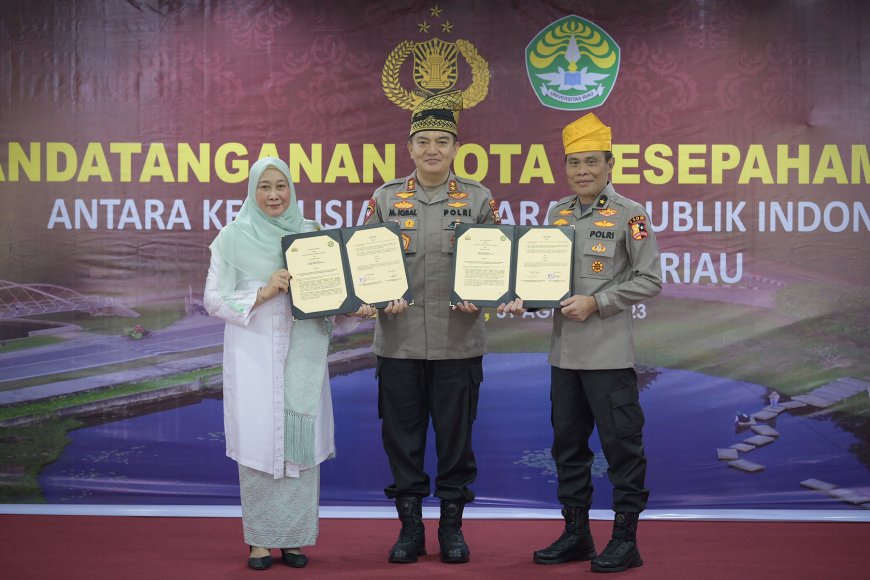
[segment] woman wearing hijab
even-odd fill
[[[276,158],[262,158],[250,168],[247,197],[235,220],[222,229],[210,247],[212,254],[205,290],[205,306],[210,314],[225,319],[223,383],[227,455],[238,463],[244,537],[250,547],[248,565],[257,571],[270,568],[272,561],[270,548],[281,548],[283,562],[292,567],[304,567],[308,560],[299,548],[315,544],[318,532],[319,464],[334,455],[333,418],[326,356],[334,320],[325,318],[294,321],[290,314],[288,290],[291,275],[285,268],[280,244],[281,236],[320,229],[317,223],[304,219],[298,207],[288,165]],[[373,316],[374,308],[363,305],[353,317]],[[358,322],[339,316],[351,328]]]

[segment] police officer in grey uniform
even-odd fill
[[[591,569],[597,572],[615,572],[642,565],[636,539],[637,518],[646,505],[649,491],[644,487],[646,463],[642,442],[643,413],[639,401],[632,340],[632,306],[659,293],[662,285],[658,247],[643,206],[618,194],[609,180],[614,163],[611,151],[611,129],[590,113],[563,129],[567,181],[574,195],[562,199],[548,213],[549,224],[575,227],[573,294],[555,311],[550,353],[553,442],[552,453],[557,466],[559,499],[566,524],[563,533],[553,544],[534,553],[535,563],[553,564],[575,560],[592,560]],[[592,503],[591,469],[595,455],[587,444],[596,424],[613,486],[614,520],[612,538],[603,552],[597,556],[589,527],[589,510]],[[521,300],[500,306],[501,311],[517,314],[524,312]]]
[[[400,225],[413,302],[410,306],[402,299],[396,300],[379,313],[372,347],[378,358],[379,414],[382,420],[382,437],[394,482],[384,490],[388,498],[394,499],[402,527],[397,541],[390,551],[389,562],[412,563],[425,553],[422,498],[430,494],[430,480],[424,469],[424,455],[430,415],[435,433],[438,468],[434,494],[442,500],[438,534],[442,562],[465,563],[471,558],[461,530],[463,506],[475,498],[470,486],[476,478],[477,470],[471,439],[482,378],[482,356],[486,349],[483,312],[471,303],[450,304],[455,227],[460,223],[496,223],[500,221],[490,191],[475,181],[454,176],[450,168],[458,149],[456,119],[461,106],[461,93],[456,91],[428,98],[413,111],[408,150],[417,170],[409,176],[388,182],[376,191],[367,209],[366,224],[394,221]]]

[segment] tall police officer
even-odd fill
[[[559,499],[566,524],[562,535],[551,545],[534,553],[535,563],[553,564],[576,560],[592,560],[591,569],[597,572],[614,572],[643,565],[635,540],[639,513],[645,508],[649,492],[644,486],[646,463],[642,442],[644,416],[639,401],[632,340],[632,306],[661,292],[661,273],[658,247],[643,206],[618,194],[609,181],[614,162],[611,152],[611,130],[593,114],[588,114],[563,129],[567,182],[573,194],[560,200],[548,214],[549,224],[575,227],[573,294],[555,311],[550,353],[553,442],[552,453],[557,466]],[[613,508],[615,512],[612,539],[597,557],[589,526],[589,510],[592,503],[591,467],[595,456],[587,443],[596,424],[613,486]],[[520,300],[499,306],[500,311],[519,314],[525,311]]]
[[[464,505],[475,498],[469,486],[476,479],[477,469],[471,442],[472,426],[476,416],[485,340],[483,313],[472,303],[450,304],[454,234],[457,223],[496,223],[500,221],[490,191],[477,182],[454,175],[450,167],[459,147],[456,122],[462,104],[459,90],[430,97],[413,111],[408,150],[417,170],[409,176],[386,183],[375,192],[366,214],[366,223],[395,221],[400,224],[413,301],[411,306],[402,298],[388,305],[377,317],[373,349],[378,358],[379,400],[383,442],[394,480],[384,491],[395,503],[403,528],[389,554],[389,562],[412,563],[425,553],[422,498],[430,494],[430,480],[424,469],[424,455],[430,415],[434,429],[438,462],[434,494],[441,499],[438,535],[442,562],[467,563],[471,555],[461,530]]]

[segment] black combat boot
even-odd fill
[[[447,563],[467,563],[470,559],[470,552],[461,530],[464,504],[452,501],[442,500],[440,506],[440,517],[438,533],[441,561]]]
[[[630,568],[642,566],[643,562],[639,553],[637,546],[636,534],[639,514],[628,512],[617,512],[614,520],[612,538],[603,552],[591,562],[591,571],[596,572],[618,572]]]
[[[534,552],[533,561],[539,564],[557,564],[575,560],[582,561],[593,559],[596,555],[595,548],[589,525],[589,509],[565,506],[562,510],[562,514],[565,520],[565,529],[559,538],[548,547]]]
[[[425,531],[422,519],[422,498],[418,496],[402,496],[395,499],[397,512],[402,525],[397,541],[391,549],[389,555],[389,563],[413,563],[417,561],[419,556],[426,554],[425,545]]]

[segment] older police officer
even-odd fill
[[[649,491],[644,487],[646,463],[642,442],[644,416],[639,401],[632,340],[632,306],[661,292],[661,273],[658,247],[643,206],[618,194],[610,181],[614,160],[611,153],[611,130],[593,114],[588,114],[563,129],[567,183],[574,194],[560,200],[548,213],[549,224],[575,227],[573,293],[555,312],[550,351],[553,442],[552,453],[557,466],[559,499],[566,524],[562,535],[551,545],[534,553],[535,563],[554,564],[575,560],[592,560],[591,569],[597,572],[614,572],[643,565],[635,540],[639,513],[645,508]],[[615,512],[612,539],[597,557],[589,526],[589,510],[592,503],[591,469],[595,455],[587,443],[596,425],[613,487],[613,508]],[[500,306],[500,311],[518,314],[524,311],[521,300]]]

